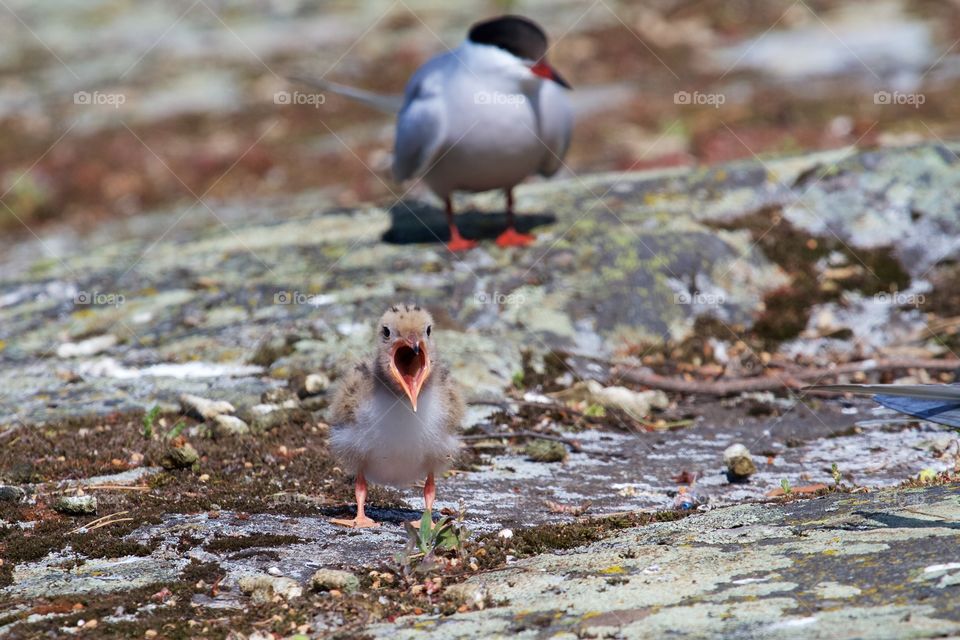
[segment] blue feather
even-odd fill
[[[873,399],[885,407],[921,419],[960,429],[960,402],[887,395],[874,395]]]

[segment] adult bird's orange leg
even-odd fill
[[[355,528],[367,528],[380,526],[379,523],[374,521],[365,515],[364,508],[367,492],[367,488],[365,478],[362,472],[358,472],[355,481],[355,496],[357,504],[357,516],[353,519],[330,519],[333,524]]]
[[[477,244],[475,241],[469,240],[462,237],[454,221],[454,215],[451,196],[445,197],[445,208],[447,220],[450,232],[450,239],[446,245],[449,250],[453,252],[465,251],[475,247]]]
[[[517,232],[515,227],[514,204],[512,188],[506,189],[508,225],[506,230],[500,234],[496,240],[496,244],[501,247],[516,246],[527,246],[535,241],[535,236]]]

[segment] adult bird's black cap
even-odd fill
[[[513,15],[506,15],[477,23],[472,26],[468,34],[468,39],[474,43],[495,46],[509,52],[518,58],[532,62],[531,70],[537,75],[552,80],[569,89],[571,86],[545,61],[548,45],[547,36],[541,27],[533,21],[525,17]]]

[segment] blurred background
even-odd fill
[[[842,2],[773,0],[513,2],[432,2],[413,0],[354,2],[182,0],[0,0],[0,233],[0,254],[44,235],[46,252],[108,221],[130,222],[202,197],[207,206],[192,208],[191,216],[221,216],[236,203],[307,191],[342,206],[385,201],[402,192],[389,178],[393,118],[332,95],[318,95],[285,79],[296,72],[385,92],[400,92],[413,70],[431,56],[459,44],[471,22],[504,12],[522,13],[540,22],[552,38],[551,61],[574,84],[578,121],[566,174],[696,165],[850,145],[879,146],[955,137],[960,122],[957,90],[960,61],[960,2],[924,0]],[[228,213],[234,217],[256,216],[254,207]]]

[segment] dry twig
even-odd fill
[[[84,525],[82,525],[69,532],[67,535],[71,535],[84,530],[88,531],[119,522],[134,520],[131,518],[124,518],[113,520],[109,519],[128,514],[128,509],[98,518]]]
[[[642,368],[622,366],[615,367],[614,373],[633,383],[662,390],[699,395],[723,396],[746,392],[771,391],[786,389],[798,390],[810,381],[818,381],[843,375],[909,369],[960,370],[960,360],[948,360],[916,358],[871,360],[838,365],[830,369],[808,368],[789,370],[762,376],[711,381],[703,380],[688,380],[675,377],[663,376]],[[820,391],[807,391],[819,395]]]

